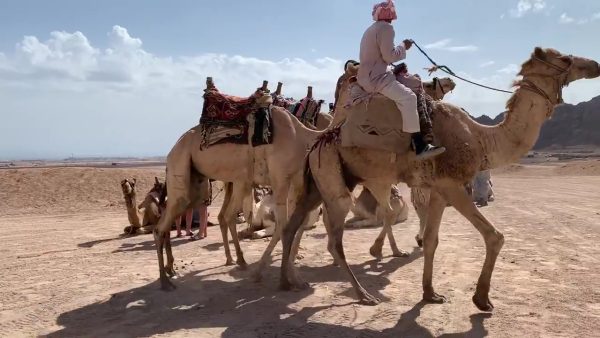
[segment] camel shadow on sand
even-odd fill
[[[254,283],[246,279],[252,267],[245,271],[236,268],[224,273],[205,274],[212,268],[188,273],[174,281],[178,288],[171,292],[160,291],[158,281],[143,286],[114,294],[109,299],[63,313],[57,318],[57,324],[64,328],[47,336],[52,337],[93,336],[120,336],[137,337],[169,333],[181,330],[203,329],[203,333],[209,336],[236,337],[271,337],[280,336],[301,337],[305,336],[320,337],[435,337],[428,329],[418,324],[417,320],[425,303],[419,302],[411,309],[403,313],[394,327],[380,331],[369,329],[358,329],[340,325],[321,323],[309,319],[323,311],[348,304],[323,304],[302,308],[299,312],[287,306],[300,301],[314,293],[313,289],[294,292],[281,292],[275,287],[279,272],[279,267],[269,266],[264,273],[265,283]],[[374,260],[352,267],[365,287],[378,297],[382,295],[378,292],[390,283],[388,276],[394,271],[420,257],[420,253],[414,252],[410,257],[380,261]],[[346,277],[341,269],[331,266],[300,267],[301,275],[312,283],[336,281],[346,281]],[[483,324],[489,314],[475,314],[470,317],[473,328],[466,332],[447,335],[443,337],[483,337],[488,333]],[[233,281],[222,281],[214,277],[226,274],[240,278]],[[347,290],[340,291],[354,297],[352,289],[349,285]]]

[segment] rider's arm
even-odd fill
[[[403,44],[394,47],[394,41],[395,33],[393,28],[390,24],[389,26],[382,26],[382,28],[378,35],[380,50],[382,56],[385,62],[389,64],[400,61],[406,58],[406,50]]]

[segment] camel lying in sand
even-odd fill
[[[143,233],[151,233],[154,225],[158,224],[161,214],[160,197],[164,189],[164,183],[161,183],[156,176],[153,188],[146,195],[143,201],[138,206],[136,202],[136,193],[135,188],[136,180],[135,178],[130,181],[126,179],[121,181],[121,187],[126,206],[130,225],[124,228],[124,232],[128,234],[133,234],[137,232],[141,229]]]
[[[368,188],[382,207],[384,214],[384,227],[371,249],[374,254],[380,253],[385,236],[391,234],[392,214],[389,205],[390,186],[400,181],[412,186],[425,186],[431,189],[427,210],[424,240],[423,301],[441,303],[447,299],[433,290],[433,267],[434,255],[439,242],[438,235],[444,210],[448,202],[479,231],[485,243],[485,258],[472,301],[481,311],[490,311],[494,308],[489,297],[491,278],[497,258],[504,243],[504,235],[487,220],[473,203],[464,187],[479,171],[497,168],[517,161],[533,147],[543,124],[551,115],[556,105],[562,103],[562,89],[573,81],[600,77],[600,65],[596,61],[572,55],[565,55],[553,49],[544,49],[537,47],[518,73],[523,78],[515,82],[516,90],[507,103],[506,119],[498,125],[489,127],[478,124],[462,109],[445,102],[434,102],[434,134],[437,141],[446,147],[446,152],[428,161],[418,161],[410,147],[410,134],[398,134],[398,141],[407,146],[394,152],[355,147],[342,147],[336,130],[322,137],[309,156],[310,171],[305,172],[305,189],[288,223],[283,230],[283,251],[280,282],[283,289],[304,288],[308,285],[301,280],[293,264],[291,245],[310,211],[324,202],[326,217],[324,217],[329,237],[328,248],[348,276],[359,299],[370,306],[380,301],[368,293],[358,281],[347,263],[342,242],[345,218],[351,207],[351,192],[358,182]],[[372,98],[367,111],[387,111],[391,114],[399,114],[393,101],[379,95]],[[358,104],[344,109],[347,114],[365,114],[365,105]],[[351,82],[350,77],[342,83],[342,93],[347,96]]]
[[[275,214],[274,209],[275,205],[272,193],[269,188],[268,190],[259,197],[258,196],[258,201],[255,205],[252,220],[247,229],[238,232],[238,237],[241,239],[249,238],[250,239],[259,239],[272,236],[275,232]],[[308,218],[308,222],[305,226],[305,231],[316,227],[315,223],[318,221],[321,214],[321,208],[318,208],[311,212]]]

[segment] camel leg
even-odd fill
[[[384,237],[380,236],[385,232],[387,235],[394,257],[407,257],[409,253],[398,249],[392,230],[392,225],[395,221],[394,212],[390,202],[391,193],[390,188],[391,184],[384,184],[379,183],[375,184],[369,184],[368,189],[376,200],[378,205],[377,212],[382,214],[383,218],[383,227],[382,231],[369,251],[374,257],[382,257],[382,249]]]
[[[276,179],[272,186],[273,192],[273,197],[275,201],[275,230],[272,237],[259,262],[256,270],[253,275],[253,280],[257,282],[262,279],[262,273],[265,267],[270,260],[272,252],[279,241],[282,233],[282,229],[287,222],[288,216],[288,210],[287,201],[290,184],[289,185],[289,180],[282,180],[278,183]]]
[[[337,201],[325,202],[326,207],[329,211],[328,214],[332,228],[330,232],[332,236],[335,250],[335,254],[340,265],[350,277],[350,280],[357,294],[357,296],[361,303],[368,305],[377,305],[381,301],[368,293],[357,280],[346,260],[343,245],[343,241],[344,221],[346,216],[350,209],[351,204],[351,200],[350,196],[338,196]]]
[[[332,147],[324,147],[321,156],[316,152],[311,153],[309,159],[311,168],[316,185],[324,201],[324,206],[327,211],[328,222],[326,222],[330,227],[328,233],[333,239],[334,254],[342,269],[349,275],[350,279],[358,298],[363,304],[370,305],[375,305],[381,302],[377,298],[369,294],[358,281],[347,263],[343,247],[343,237],[345,218],[349,212],[353,202],[351,192],[344,179],[341,174],[343,172],[341,162],[336,150]]]
[[[423,247],[423,239],[426,223],[427,225],[427,206],[429,202],[430,189],[426,188],[411,188],[411,200],[419,219],[419,233],[414,237],[419,247]]]
[[[301,238],[306,224],[308,222],[310,213],[316,209],[322,201],[320,194],[313,182],[309,181],[306,186],[306,189],[297,201],[298,201],[288,223],[283,230],[282,239],[282,248],[283,246],[280,285],[281,289],[288,290],[293,286],[299,289],[305,288],[309,285],[301,279],[294,265],[294,258],[296,257]]]
[[[235,217],[238,211],[244,202],[250,195],[251,187],[240,184],[235,184],[233,188],[233,195],[228,206],[229,210],[228,209],[227,214],[233,216],[227,219],[229,228],[232,238],[236,252],[236,256],[237,258],[236,262],[240,268],[244,269],[248,266],[243,256],[243,253],[239,242],[237,230],[237,224]]]
[[[439,229],[446,203],[440,194],[434,191],[431,191],[426,216],[427,224],[424,230],[423,244],[424,258],[423,285],[423,300],[428,302],[437,303],[442,303],[446,301],[445,297],[434,292],[432,284],[433,262],[435,253],[438,243],[438,237]]]
[[[475,293],[472,299],[475,305],[482,311],[492,311],[494,307],[489,298],[490,284],[492,275],[497,257],[504,243],[504,235],[500,232],[484,217],[473,203],[462,187],[447,188],[443,192],[445,197],[451,202],[455,209],[471,222],[480,233],[485,241],[486,251],[485,260],[478,281]]]
[[[170,239],[170,233],[171,225],[176,217],[187,208],[188,204],[187,200],[185,196],[181,196],[183,191],[177,190],[175,189],[174,185],[169,185],[170,192],[169,194],[170,198],[167,204],[164,216],[160,220],[154,230],[154,237],[157,250],[161,288],[164,290],[169,290],[175,288],[171,281],[168,279],[167,274],[174,275],[173,265],[174,259],[172,253]],[[167,265],[164,264],[163,249],[166,249],[167,253]]]
[[[333,261],[332,265],[336,266],[340,265],[337,259],[337,256],[335,252],[335,243],[334,238],[331,232],[332,226],[328,216],[327,209],[323,207],[323,222],[327,233],[328,241],[327,248],[333,259]]]
[[[226,261],[225,265],[228,266],[233,265],[233,259],[231,255],[229,244],[228,235],[228,222],[227,218],[229,206],[231,203],[233,192],[233,183],[224,182],[225,186],[225,193],[224,200],[219,213],[218,218],[220,228],[222,236],[225,253],[226,257]]]

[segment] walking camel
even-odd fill
[[[433,262],[441,220],[447,202],[473,224],[483,237],[486,249],[485,259],[473,299],[474,304],[482,311],[491,311],[493,306],[489,296],[491,278],[497,257],[504,243],[504,236],[480,213],[463,187],[478,171],[496,168],[519,160],[536,142],[542,125],[551,115],[555,106],[562,102],[562,89],[573,81],[600,77],[600,66],[596,61],[576,56],[562,54],[556,50],[537,47],[518,72],[522,78],[514,83],[516,90],[508,101],[505,120],[498,125],[489,127],[478,124],[460,108],[444,102],[434,102],[434,134],[439,143],[447,147],[445,153],[428,161],[417,162],[409,148],[410,138],[408,134],[402,135],[407,146],[396,154],[384,151],[353,147],[343,147],[324,135],[318,143],[317,150],[310,153],[308,160],[310,172],[305,175],[305,190],[287,225],[283,229],[283,252],[280,283],[283,289],[307,287],[299,278],[290,259],[291,244],[307,213],[323,202],[328,216],[324,218],[329,236],[328,248],[332,248],[337,260],[348,275],[359,299],[366,304],[373,305],[380,302],[360,285],[346,261],[342,242],[344,219],[351,205],[351,191],[358,182],[368,188],[384,210],[384,228],[382,234],[391,233],[389,199],[390,185],[402,181],[411,186],[423,186],[431,188],[424,242],[423,301],[443,304],[445,297],[435,292],[432,284]],[[394,102],[377,95],[370,101],[369,110],[385,110],[397,115]],[[363,104],[346,109],[348,113],[365,113]],[[378,250],[384,241],[381,234],[371,248]],[[347,97],[348,79],[343,84],[342,94]]]
[[[271,186],[275,203],[275,212],[277,229],[261,258],[255,278],[258,278],[281,234],[281,228],[288,220],[288,192],[295,181],[302,185],[302,173],[297,170],[303,166],[307,150],[321,133],[307,128],[282,107],[271,107],[273,131],[272,143],[254,148],[246,144],[221,143],[205,148],[200,148],[203,141],[200,125],[195,126],[181,136],[167,156],[167,186],[168,202],[164,213],[154,231],[161,285],[164,290],[175,287],[166,275],[174,276],[174,260],[170,240],[170,225],[176,216],[203,198],[199,193],[202,182],[208,178],[233,183],[233,190],[224,203],[229,206],[221,212],[220,223],[227,224],[227,228],[221,227],[224,243],[228,244],[227,235],[228,227],[234,241],[238,265],[242,267],[247,266],[238,241],[235,221],[238,208],[250,190],[253,184]],[[270,94],[257,95],[257,105],[270,106]],[[210,77],[207,81],[207,89],[215,90]],[[266,92],[267,84],[265,80],[261,89]],[[226,254],[230,258],[229,247],[225,245]],[[163,255],[166,251],[166,265]],[[226,264],[234,264],[228,259]],[[260,89],[257,94],[263,93]]]

